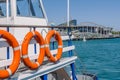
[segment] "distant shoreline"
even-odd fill
[[[105,38],[86,38],[86,40],[96,40],[109,39],[113,39],[120,38],[120,37],[109,37]],[[84,40],[81,38],[74,38],[71,40]]]

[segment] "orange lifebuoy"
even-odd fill
[[[57,31],[53,30],[52,30],[50,31],[49,31],[45,39],[46,45],[45,47],[46,55],[49,59],[50,61],[54,62],[58,61],[61,57],[63,48],[63,45],[62,40],[60,35]],[[52,37],[55,36],[56,41],[57,39],[58,45],[58,49],[57,53],[55,57],[51,54],[49,46],[50,41],[51,37]]]
[[[0,30],[0,37],[6,39],[9,45],[12,46],[13,50],[13,54],[14,52],[13,56],[13,60],[10,66],[5,70],[0,70],[0,79],[2,79],[7,78],[15,73],[19,65],[20,61],[20,48],[18,43],[14,36],[8,32],[3,30]]]
[[[42,63],[44,59],[45,52],[44,45],[45,43],[43,37],[38,33],[40,32],[35,31],[31,31],[33,32],[30,32],[26,35],[22,44],[22,50],[21,48],[22,52],[22,56],[24,64],[30,68],[32,70],[37,69]],[[40,50],[38,58],[36,62],[34,62],[30,61],[30,60],[28,56],[28,44],[31,42],[29,41],[33,38],[34,36],[34,38],[39,44],[40,46],[41,44],[40,49]]]

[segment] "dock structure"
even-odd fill
[[[87,32],[100,34],[105,35],[109,35],[111,33],[112,29],[113,28],[102,26],[104,25],[99,25],[95,23],[91,22],[84,22],[80,24],[79,23],[77,30],[79,30],[81,32]]]
[[[71,29],[74,36],[78,38],[83,38],[85,36],[87,38],[109,38],[112,34],[112,29],[114,28],[108,27],[101,25],[91,22],[83,22],[79,24],[77,24],[77,20],[71,20],[70,23]],[[55,29],[61,32],[61,34],[65,35],[65,34],[67,27],[65,28],[61,28]],[[62,23],[64,24],[57,25],[60,26],[66,26],[66,23]]]

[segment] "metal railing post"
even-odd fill
[[[37,46],[35,42],[34,47],[34,53],[37,54]],[[36,28],[34,26],[33,28],[34,32]]]
[[[7,47],[7,59],[10,59],[10,49],[11,48]],[[9,32],[9,27],[7,27],[7,31]],[[9,77],[8,80],[10,80],[11,77]],[[9,66],[5,67],[8,68],[8,67]]]
[[[73,62],[72,64],[70,64],[72,72],[72,80],[77,80],[77,78],[75,72],[75,67]],[[68,42],[68,46],[71,46],[72,44],[71,35],[72,37],[71,28],[68,28],[68,34],[69,38]],[[68,53],[69,53],[69,57],[73,56],[73,53],[71,49]]]
[[[10,50],[8,46],[7,49],[7,59],[10,59]],[[7,31],[9,32],[9,27],[7,27]]]
[[[52,41],[52,49],[55,49],[54,45],[56,44],[54,43],[56,42]],[[54,29],[53,27],[52,30]]]
[[[42,78],[41,76],[42,80],[47,80],[47,74],[43,75]]]

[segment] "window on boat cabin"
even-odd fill
[[[8,0],[8,9],[7,8],[7,1],[5,0],[0,0],[0,17],[6,17],[7,15],[7,10],[9,11],[8,14],[9,17],[11,14],[10,4],[10,0]]]
[[[43,12],[41,7],[40,0],[17,0],[17,16],[31,17],[44,18]]]

